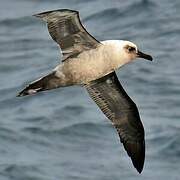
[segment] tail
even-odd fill
[[[63,80],[55,75],[56,72],[53,72],[49,74],[48,75],[34,81],[27,86],[20,92],[17,95],[18,97],[23,96],[35,94],[38,92],[48,90],[53,89],[64,86],[66,85],[61,81]]]

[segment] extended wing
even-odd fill
[[[42,18],[43,20],[47,22],[49,32],[53,40],[57,42],[60,46],[63,54],[63,60],[65,60],[70,57],[75,57],[83,51],[95,48],[101,43],[92,36],[90,35],[82,25],[79,17],[79,13],[76,11],[65,9],[61,9],[59,10],[49,11],[34,15],[34,16]]]
[[[140,174],[144,166],[145,152],[145,146],[144,133],[144,129],[139,116],[138,110],[134,102],[130,98],[125,91],[118,80],[118,79],[114,71],[113,73],[94,81],[87,85],[85,85],[86,88],[91,97],[96,103],[106,116],[111,120],[117,131],[120,137],[120,139],[124,146],[128,154],[131,158],[134,166]]]

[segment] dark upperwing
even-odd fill
[[[65,9],[61,9],[59,10],[49,11],[38,14],[35,14],[34,16],[42,18],[43,20],[47,22],[49,32],[53,40],[57,42],[59,44],[62,51],[63,57],[63,61],[70,57],[75,57],[83,51],[95,48],[101,43],[98,41],[86,31],[81,22],[79,16],[79,12],[77,11]]]
[[[85,86],[92,99],[93,99],[105,115],[111,120],[117,131],[120,137],[121,142],[122,142],[127,153],[130,156],[134,166],[140,174],[144,166],[145,153],[145,149],[144,130],[143,126],[141,122],[138,110],[135,104],[127,94],[119,82],[115,72],[112,73],[92,82]]]

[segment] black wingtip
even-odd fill
[[[21,97],[26,96],[31,94],[27,92],[29,91],[26,91],[25,89],[21,91],[22,92],[17,93],[16,97]]]
[[[134,167],[135,167],[139,174],[141,174],[142,171],[144,166],[144,161],[145,159],[144,152],[140,151],[142,153],[140,154],[139,154],[132,156],[131,157]]]
[[[34,17],[41,18],[47,17],[46,16],[48,15],[44,12],[40,13],[31,15]]]
[[[27,86],[27,87],[18,93],[17,93],[16,97],[20,97],[29,95],[33,95],[42,90],[42,88],[34,89],[33,89],[29,86]]]
[[[141,174],[143,169],[144,163],[144,161],[143,161],[140,163],[135,165],[133,162],[133,164],[136,169],[137,170],[139,174]],[[140,159],[139,161],[141,161]]]
[[[17,92],[16,97],[21,97],[21,95],[22,94],[18,93]]]
[[[44,18],[48,16],[50,14],[55,12],[66,13],[80,13],[78,11],[69,9],[57,9],[55,10],[47,11],[36,14],[33,14],[32,16],[40,18]]]
[[[127,143],[123,143],[126,151],[127,151],[128,154],[132,161],[134,167],[135,167],[139,174],[141,174],[142,171],[144,166],[145,154],[145,142],[143,141],[144,142],[131,143],[125,142]]]
[[[23,88],[23,90],[17,93],[16,96],[17,97],[21,97],[26,95],[28,95],[24,93],[25,88],[24,90]]]
[[[136,169],[140,175],[143,169],[143,167],[139,169],[137,167]]]

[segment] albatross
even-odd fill
[[[117,130],[120,140],[132,161],[133,164],[139,173],[141,173],[144,165],[145,153],[145,147],[144,130],[136,104],[132,100],[127,94],[120,83],[116,74],[115,70],[137,58],[143,58],[152,61],[152,57],[151,56],[140,51],[134,43],[124,40],[111,40],[99,41],[89,34],[83,26],[80,20],[79,13],[78,11],[66,9],[60,9],[41,13],[33,15],[44,20],[47,24],[49,33],[52,38],[60,47],[63,56],[62,58],[62,62],[53,69],[51,73],[32,82],[23,89],[17,96],[25,96],[47,90],[74,85],[79,85],[84,87],[88,92],[90,96],[95,102]]]

